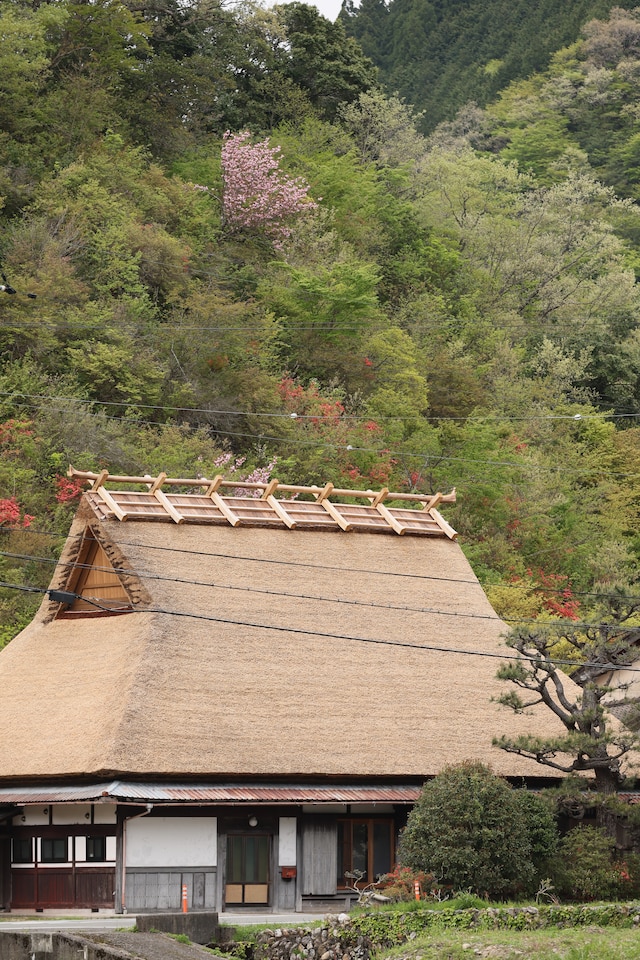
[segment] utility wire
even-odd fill
[[[183,548],[144,544],[145,551],[158,551],[227,560],[308,568],[324,571],[342,571],[348,573],[431,581],[479,585],[484,589],[496,586],[518,589],[520,585],[502,582],[483,584],[476,578],[458,578],[425,574],[375,570],[367,568],[336,566],[299,561],[268,558],[257,558],[253,556],[235,555],[217,552],[192,550]],[[64,540],[81,539],[85,538],[85,533],[73,534],[58,534],[51,531],[28,528],[30,534]],[[621,595],[613,594],[571,591],[573,596],[593,597],[603,599],[617,599]],[[23,555],[0,551],[0,555],[37,561],[42,560],[48,563],[59,562],[52,558],[43,558],[33,555]],[[25,528],[2,526],[0,532],[7,534],[15,530],[23,532]],[[141,544],[118,539],[118,545],[140,548]],[[563,588],[545,588],[548,592],[563,593]],[[619,598],[640,601],[640,597],[631,596]]]
[[[405,579],[435,581],[450,583],[464,583],[474,585],[479,585],[478,579],[455,578],[417,573],[387,571],[339,565],[335,566],[310,562],[269,558],[258,558],[254,556],[234,555],[223,553],[157,545],[150,545],[127,541],[118,539],[118,546],[142,547],[147,550],[227,560],[232,560],[250,563],[263,563],[291,567],[297,567],[325,571],[337,571],[347,573],[384,576],[386,578],[393,577]],[[85,533],[70,534],[66,537],[49,531],[36,531],[29,528],[29,532],[39,535],[44,535],[58,539],[84,539]],[[2,526],[0,532],[10,533],[13,528],[25,532],[23,527],[14,528]]]
[[[302,330],[316,331],[326,329],[330,332],[362,330],[369,321],[365,320],[341,322],[323,321],[296,321],[280,316],[275,322],[279,325],[271,330],[259,321],[249,321],[245,324],[220,324],[215,326],[200,324],[187,324],[178,319],[174,320],[162,318],[147,321],[149,334],[160,334],[165,330],[190,330],[206,332],[258,332],[268,336],[278,335],[282,337],[291,331]],[[19,323],[7,318],[4,324],[11,330],[33,327],[42,328],[44,322],[52,329],[77,328],[90,334],[95,329],[91,324],[79,319],[59,317],[36,321],[24,320],[21,316]],[[488,320],[471,323],[463,318],[450,317],[444,320],[434,320],[404,321],[401,328],[421,331],[448,330],[452,327],[465,327],[489,326]],[[584,333],[584,329],[575,324],[553,324],[553,329],[540,329],[534,333],[538,336],[562,333],[571,334]],[[523,320],[499,324],[498,330],[505,333],[521,330],[531,333],[531,324]],[[75,303],[38,294],[38,300],[75,307]],[[128,329],[123,322],[114,329]],[[89,298],[88,303],[97,302]],[[134,329],[139,330],[139,323]]]
[[[233,591],[254,593],[272,596],[331,603],[339,603],[370,608],[434,614],[444,616],[457,616],[476,619],[502,620],[496,615],[484,615],[441,610],[403,605],[376,603],[343,598],[301,594],[253,587],[233,585],[208,581],[202,581],[141,572],[129,568],[119,572],[113,568],[81,563],[57,561],[53,559],[0,551],[0,556],[53,565],[59,565],[75,569],[92,569],[98,572],[111,574],[120,572],[137,577],[142,580],[155,580],[173,583]],[[504,620],[506,622],[533,623],[533,620],[519,621]],[[479,582],[465,581],[479,587]]]
[[[196,413],[212,415],[267,418],[289,420],[300,420],[325,421],[342,423],[351,421],[410,422],[418,419],[430,421],[445,422],[449,421],[471,423],[514,421],[520,422],[559,421],[608,420],[613,419],[640,418],[640,413],[630,414],[609,414],[604,412],[565,414],[550,414],[523,417],[497,414],[489,414],[464,417],[390,416],[338,414],[312,414],[243,410],[224,410],[202,407],[179,407],[163,404],[151,404],[128,401],[105,401],[94,399],[0,391],[0,397],[17,398],[29,400],[65,402],[81,404],[92,406],[119,407],[154,410],[178,413]]]
[[[426,613],[443,616],[488,620],[516,625],[541,625],[541,621],[534,619],[500,617],[496,614],[478,614],[393,604],[386,604],[342,598],[284,592],[275,590],[174,577],[146,572],[141,572],[131,568],[120,570],[114,568],[68,561],[57,561],[52,558],[45,558],[32,555],[0,551],[0,556],[27,561],[66,567],[73,569],[91,569],[101,573],[116,574],[121,573],[134,576],[142,580],[151,580],[223,590],[254,593],[271,596],[350,605],[376,609],[396,610],[406,612]],[[466,583],[483,589],[478,580],[435,577],[420,575],[420,579],[441,581],[449,583]],[[571,621],[571,625],[577,628],[591,628],[616,627],[619,625],[579,621]],[[562,621],[545,621],[545,625],[559,626]],[[322,567],[320,569],[343,570],[343,567]],[[387,571],[370,571],[387,577]],[[271,561],[253,558],[255,562],[262,563]],[[625,600],[640,600],[640,598],[620,597]],[[402,577],[406,574],[390,574]],[[608,595],[614,599],[618,595]],[[308,566],[305,564],[295,564],[301,566]],[[604,596],[598,594],[588,596]],[[357,571],[361,573],[369,571]]]
[[[500,460],[486,460],[475,458],[454,456],[444,453],[433,453],[426,451],[392,450],[385,446],[370,447],[329,440],[305,439],[297,437],[286,437],[265,433],[250,433],[213,428],[220,436],[247,439],[260,444],[267,442],[289,445],[294,445],[359,453],[371,453],[400,460],[418,460],[433,467],[450,463],[471,464],[479,466],[514,468],[524,472],[546,473],[580,477],[603,476],[603,471],[598,468],[580,470],[567,468],[564,464],[552,465],[535,462]],[[103,419],[138,426],[169,426],[167,422],[137,419],[102,414]],[[610,471],[604,474],[607,478],[624,479],[640,479],[640,473],[629,473],[618,471]],[[221,411],[220,415],[225,416],[227,411]],[[109,406],[109,402],[102,402],[104,406]]]
[[[558,658],[551,658],[541,655],[536,657],[521,653],[515,654],[471,650],[434,645],[414,644],[407,642],[329,633],[279,625],[272,625],[228,618],[217,617],[189,612],[167,610],[162,608],[150,608],[140,609],[132,608],[126,613],[156,614],[201,620],[203,621],[277,632],[289,633],[316,638],[343,640],[361,643],[440,653],[481,657],[504,660],[526,661],[540,665],[545,665],[596,668],[604,671],[622,669],[640,673],[640,669],[625,664],[605,663],[590,661],[584,662]],[[27,592],[50,594],[49,589],[0,582],[0,588],[11,588]],[[73,594],[75,598],[89,602],[108,613],[114,613],[113,609],[103,606],[94,598],[86,598]]]
[[[233,287],[237,279],[233,272],[220,272],[192,265],[185,266],[181,260],[175,267],[175,273],[188,279],[210,278],[219,281],[220,288]],[[480,325],[490,326],[488,319],[471,322],[466,318],[451,316],[446,319],[421,320],[409,325],[423,329],[446,328],[452,326],[476,327]],[[523,318],[500,324],[498,330],[522,329],[530,333],[530,323]],[[553,324],[553,333],[565,331],[573,333],[580,329],[577,323],[566,322]],[[73,304],[73,298],[54,297],[49,294],[38,294],[37,299],[60,304]],[[143,257],[134,266],[152,265],[166,267],[166,261]],[[12,290],[13,293],[35,299],[34,294],[23,294],[19,291]],[[592,327],[593,323],[582,323],[582,329]],[[629,329],[635,329],[639,326],[636,321]],[[544,335],[547,331],[541,330],[536,332]],[[288,328],[289,325],[286,319],[282,318]],[[194,329],[208,329],[205,327],[198,327]],[[360,324],[367,321],[355,321]],[[80,325],[82,321],[74,321]]]

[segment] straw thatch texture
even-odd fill
[[[506,689],[494,676],[500,660],[320,636],[331,634],[486,652],[499,651],[504,626],[495,616],[459,546],[452,540],[322,532],[108,521],[98,523],[93,523],[114,564],[128,567],[124,582],[136,609],[154,611],[85,619],[50,619],[57,607],[46,599],[33,623],[0,654],[0,726],[7,734],[0,741],[0,778],[35,778],[89,775],[204,777],[272,776],[419,777],[434,774],[447,764],[469,758],[483,759],[504,775],[552,776],[554,772],[491,747],[492,736],[528,731],[547,733],[557,729],[552,715],[544,709],[534,717],[519,717],[490,701]],[[53,585],[65,585],[78,540],[71,538]],[[245,624],[215,622],[156,611],[201,615]],[[84,530],[88,509],[85,504],[71,534]]]

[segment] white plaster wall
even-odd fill
[[[37,805],[25,805],[23,814],[13,818],[13,822],[17,825],[49,825],[49,807]]]
[[[112,824],[116,823],[117,815],[116,817],[117,805],[114,803],[96,803],[94,806],[94,823],[99,824]]]
[[[217,865],[217,818],[193,817],[178,818],[166,817],[143,817],[126,822],[126,866],[131,867],[211,867]]]
[[[91,815],[91,804],[53,804],[53,825],[76,824],[89,824]]]
[[[297,862],[296,857],[297,846],[296,839],[296,829],[297,821],[295,817],[279,817],[279,839],[278,862],[278,866],[295,866]]]

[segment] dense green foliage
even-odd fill
[[[562,839],[559,851],[563,879],[562,888],[571,899],[578,900],[615,899],[624,895],[623,891],[625,886],[629,887],[630,879],[626,864],[618,864],[614,862],[615,840],[602,829],[589,825],[578,825]]]
[[[458,487],[460,502],[446,513],[497,609],[512,622],[598,616],[598,592],[637,581],[640,453],[640,316],[636,138],[640,137],[640,53],[634,38],[639,16],[619,11],[611,22],[592,23],[577,44],[557,53],[544,73],[513,85],[488,110],[468,109],[425,140],[403,100],[383,96],[371,64],[344,29],[300,2],[263,10],[247,4],[228,8],[216,0],[74,3],[9,1],[1,7],[0,261],[11,292],[0,292],[0,580],[20,586],[44,587],[80,491],[63,479],[68,464],[137,474],[269,470],[283,480],[426,492]],[[286,225],[287,241],[276,245],[263,230],[239,229],[225,218],[221,151],[227,129],[277,149],[282,176],[306,184],[312,204]],[[30,618],[34,598],[5,588],[0,591],[1,644]],[[566,5],[566,21],[598,12],[595,4]]]
[[[557,845],[556,823],[537,797],[524,799],[503,780],[479,763],[467,763],[448,768],[424,785],[419,798],[409,815],[407,826],[401,836],[398,857],[402,865],[431,873],[439,884],[458,890],[468,890],[498,900],[536,887]]]
[[[513,80],[526,77],[546,67],[552,54],[577,38],[580,29],[590,18],[607,16],[612,7],[628,9],[636,6],[635,0],[563,0],[562,4],[553,0],[453,0],[373,0],[344,0],[340,16],[349,34],[358,40],[364,51],[380,69],[380,78],[389,91],[396,92],[424,113],[423,128],[430,131],[440,122],[448,119],[467,102],[472,101],[484,106]]]
[[[515,907],[489,907],[483,910],[446,908],[435,910],[426,905],[407,912],[380,910],[353,917],[345,931],[344,940],[353,942],[357,936],[364,936],[379,949],[405,943],[413,935],[428,931],[434,933],[441,929],[488,930],[510,930],[519,931],[545,929],[556,927],[586,927],[592,930],[598,927],[629,928],[634,927],[634,917],[638,915],[638,902],[625,903],[617,902],[606,904],[572,905],[540,905],[537,909],[529,906]]]

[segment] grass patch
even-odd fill
[[[256,943],[258,933],[266,929],[272,929],[278,925],[264,924],[229,924],[221,923],[219,926],[233,929],[234,933],[233,938],[235,942],[249,942]]]
[[[369,914],[373,911],[381,913],[413,913],[425,911],[437,911],[467,909],[471,908],[484,909],[489,907],[502,908],[509,906],[523,906],[523,903],[490,902],[475,895],[464,892],[453,898],[441,901],[435,900],[411,900],[377,904],[373,902],[365,906],[354,906],[350,912],[351,916]]]
[[[310,928],[319,927],[324,924],[324,918],[319,918],[318,920],[310,921],[298,921],[292,920],[285,923],[279,922],[250,924],[220,923],[220,926],[224,928],[230,928],[234,930],[234,941],[255,943],[257,939],[257,935],[264,930],[287,929],[291,929],[299,927]]]
[[[438,930],[418,937],[410,943],[376,954],[376,960],[397,960],[472,960],[476,957],[485,957],[494,960],[640,960],[640,938],[637,929],[594,928],[527,931],[476,931]]]

